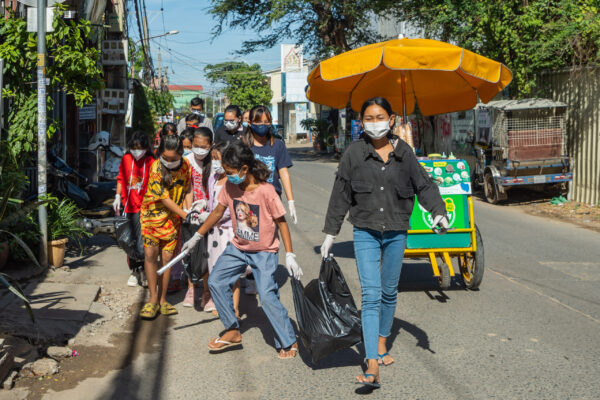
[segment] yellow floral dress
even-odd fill
[[[157,246],[162,250],[173,253],[177,244],[181,221],[179,216],[171,212],[162,202],[163,199],[169,198],[181,207],[185,197],[190,188],[191,176],[191,170],[189,162],[184,158],[182,158],[182,166],[176,171],[171,171],[172,183],[170,187],[164,187],[162,181],[163,177],[160,158],[156,160],[151,164],[147,190],[144,196],[141,208],[140,216],[142,231],[143,242],[145,247]]]

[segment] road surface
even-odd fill
[[[428,264],[417,261],[406,262],[402,272],[391,351],[397,363],[381,370],[382,388],[372,393],[371,398],[441,399],[597,399],[600,395],[600,258],[600,234],[567,224],[525,214],[513,207],[494,206],[475,201],[476,221],[481,230],[485,247],[486,271],[480,291],[466,291],[456,279],[449,290],[439,291]],[[129,366],[100,378],[85,379],[73,390],[47,394],[45,398],[75,399],[79,398],[210,399],[337,399],[355,396],[354,376],[361,372],[362,348],[346,350],[312,366],[305,351],[294,360],[278,360],[268,322],[255,297],[242,295],[244,349],[217,355],[208,354],[207,341],[222,330],[221,322],[209,314],[177,306],[181,313],[169,321],[164,317],[136,324],[130,349],[152,346],[151,352],[139,354]],[[291,169],[299,223],[291,228],[295,251],[303,270],[305,283],[317,276],[320,265],[318,249],[324,236],[321,231],[336,164],[319,159],[302,149],[293,151],[295,166]],[[360,289],[352,253],[351,226],[346,222],[332,249],[359,304]],[[293,320],[295,316],[289,281],[280,266],[281,297]],[[183,292],[173,298],[173,302],[182,302]]]

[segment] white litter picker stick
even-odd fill
[[[171,260],[168,264],[159,269],[157,272],[158,275],[161,275],[176,264],[178,262],[184,258],[189,252],[188,248],[186,250],[182,252],[177,256]]]

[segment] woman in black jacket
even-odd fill
[[[420,204],[433,214],[433,225],[438,233],[442,233],[449,227],[444,204],[437,186],[419,164],[410,146],[391,133],[395,117],[388,101],[380,96],[364,102],[361,111],[361,120],[364,132],[362,137],[346,149],[339,165],[327,212],[324,230],[326,237],[320,251],[324,258],[328,257],[335,237],[339,232],[345,216],[349,210],[349,220],[354,226],[354,249],[362,293],[362,327],[368,367],[365,373],[356,377],[358,383],[379,387],[379,365],[391,365],[394,360],[388,353],[386,341],[390,333],[395,311],[398,285],[415,194],[419,197]]]

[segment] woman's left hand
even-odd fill
[[[437,215],[433,220],[432,228],[435,233],[438,234],[442,235],[446,233],[449,227],[448,218],[444,215]]]
[[[290,216],[294,223],[295,224],[297,224],[297,215],[296,211],[295,204],[294,200],[289,200],[288,203],[289,210]]]

